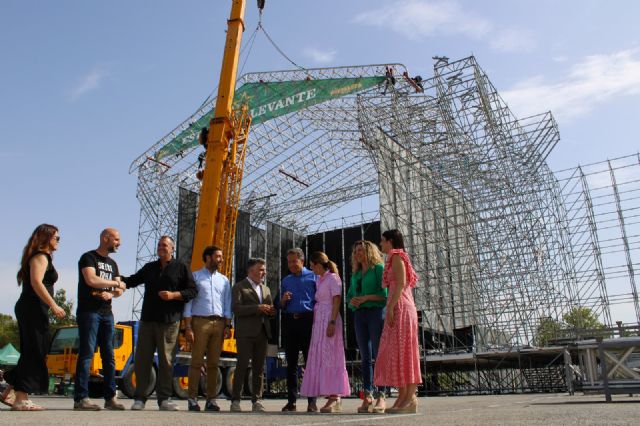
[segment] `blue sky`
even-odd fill
[[[31,230],[45,221],[60,226],[62,241],[54,261],[62,274],[58,285],[75,298],[77,282],[76,261],[83,252],[97,247],[99,230],[109,225],[121,230],[123,245],[115,257],[125,275],[134,272],[139,209],[135,196],[136,178],[128,174],[129,165],[136,157],[196,110],[217,84],[230,1],[98,0],[1,0],[0,5],[0,173],[2,204],[2,233],[6,244],[0,246],[0,313],[11,313],[19,292],[14,279],[22,249]],[[640,34],[637,29],[640,1],[535,0],[503,1],[354,0],[344,1],[266,0],[263,24],[275,41],[293,60],[307,68],[397,62],[405,64],[413,75],[432,76],[433,55],[446,55],[454,60],[474,54],[517,117],[552,110],[558,122],[562,140],[548,159],[554,170],[637,152],[636,120],[640,115]],[[288,69],[292,66],[259,33],[243,72]],[[247,0],[245,40],[257,26],[256,0]],[[116,319],[129,318],[131,307],[129,295],[115,302]]]

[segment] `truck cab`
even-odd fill
[[[79,346],[79,335],[77,326],[65,326],[56,330],[52,339],[47,359],[47,367],[50,375],[60,379],[62,383],[71,381],[75,375]],[[134,327],[131,323],[116,323],[113,342],[116,374],[116,380],[121,383],[132,361],[134,342]],[[97,347],[89,369],[90,378],[89,389],[91,394],[101,395],[102,387],[102,361]]]
[[[59,393],[71,393],[69,389],[75,376],[79,347],[79,335],[77,326],[65,326],[56,330],[52,340],[47,358],[47,367],[50,375],[60,384]],[[136,388],[136,380],[134,368],[134,354],[138,331],[138,321],[124,321],[116,323],[113,343],[117,386],[125,396],[132,398]],[[173,372],[174,378],[173,382],[174,394],[180,398],[187,398],[188,376],[188,369],[190,361],[190,345],[186,342],[181,326]],[[225,339],[223,343],[223,349],[219,363],[218,378],[218,393],[223,392],[230,397],[235,368],[236,342],[232,335],[231,339]],[[97,347],[89,369],[89,396],[95,398],[102,396],[103,388],[102,361]],[[157,356],[151,373],[149,386],[146,391],[146,395],[150,395],[155,390]],[[206,387],[204,377],[207,373],[203,370],[199,388],[203,392]]]

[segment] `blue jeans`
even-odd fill
[[[112,313],[103,314],[95,312],[78,312],[77,317],[79,336],[79,350],[76,368],[74,400],[79,401],[88,397],[89,371],[97,345],[100,347],[100,354],[102,362],[102,371],[104,386],[104,396],[105,400],[113,399],[116,393],[115,374],[115,365],[113,343],[114,331],[114,319]]]
[[[374,389],[372,381],[373,373],[372,359],[376,359],[384,323],[383,308],[374,308],[363,308],[357,309],[354,313],[354,318],[356,339],[361,357],[361,368],[364,388],[365,392],[374,394]],[[385,391],[381,388],[375,390],[376,398],[379,393]]]

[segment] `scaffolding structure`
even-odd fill
[[[544,160],[559,139],[556,123],[549,113],[523,120],[514,117],[473,57],[460,61],[437,60],[434,77],[424,84],[424,94],[409,97],[400,92],[382,100],[360,96],[359,110],[363,141],[374,159],[379,176],[382,229],[397,228],[403,232],[417,272],[425,283],[415,295],[428,329],[445,335],[458,328],[474,327],[474,345],[481,347],[533,344],[541,318],[559,318],[571,309],[578,293],[559,186]]]
[[[522,119],[516,119],[473,57],[455,61],[436,57],[431,79],[410,78],[403,65],[393,64],[257,73],[242,76],[238,85],[261,83],[380,77],[382,83],[253,125],[249,135],[240,206],[252,228],[248,241],[250,254],[267,253],[286,231],[288,244],[298,243],[300,236],[323,233],[323,248],[345,231],[328,232],[380,221],[382,229],[400,228],[420,279],[415,295],[423,330],[430,332],[431,340],[422,344],[425,351],[459,347],[456,330],[469,330],[464,345],[478,351],[535,344],[538,325],[545,317],[559,320],[575,306],[591,308],[607,326],[613,321],[609,305],[621,303],[634,307],[635,321],[640,322],[636,285],[640,236],[636,210],[639,178],[626,178],[639,171],[637,156],[553,173],[545,160],[559,140],[557,125],[550,113]],[[155,245],[160,235],[178,235],[181,191],[198,192],[200,183],[195,176],[202,148],[190,147],[158,160],[157,153],[175,138],[196,138],[201,128],[196,123],[212,109],[213,99],[132,163],[130,171],[138,175],[137,197],[141,206],[137,264],[142,265],[155,257]],[[341,243],[337,262],[348,277],[350,248]],[[606,190],[590,181],[605,175],[603,164],[608,166]],[[618,255],[626,261],[609,264],[608,255]],[[135,298],[133,312],[139,311],[140,296]],[[615,227],[621,237],[607,235]],[[277,285],[278,277],[271,274],[267,277]],[[620,281],[613,293],[611,280]],[[278,237],[269,236],[277,228]]]
[[[567,214],[567,221],[576,269],[576,280],[581,291],[577,295],[576,305],[598,307],[603,310],[595,312],[605,324],[613,325],[619,321],[630,324],[640,325],[640,309],[637,286],[640,270],[640,153],[625,156],[563,170],[554,173],[558,180]],[[606,308],[615,306],[616,317]]]

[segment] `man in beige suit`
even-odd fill
[[[242,411],[240,406],[241,392],[249,362],[251,359],[252,371],[252,411],[259,412],[265,411],[261,401],[263,390],[263,374],[268,340],[271,336],[270,319],[275,313],[269,288],[263,282],[266,272],[266,263],[264,259],[251,258],[247,266],[247,278],[235,284],[232,289],[232,307],[235,325],[235,336],[237,347],[237,361],[232,393],[231,412],[238,412]]]

